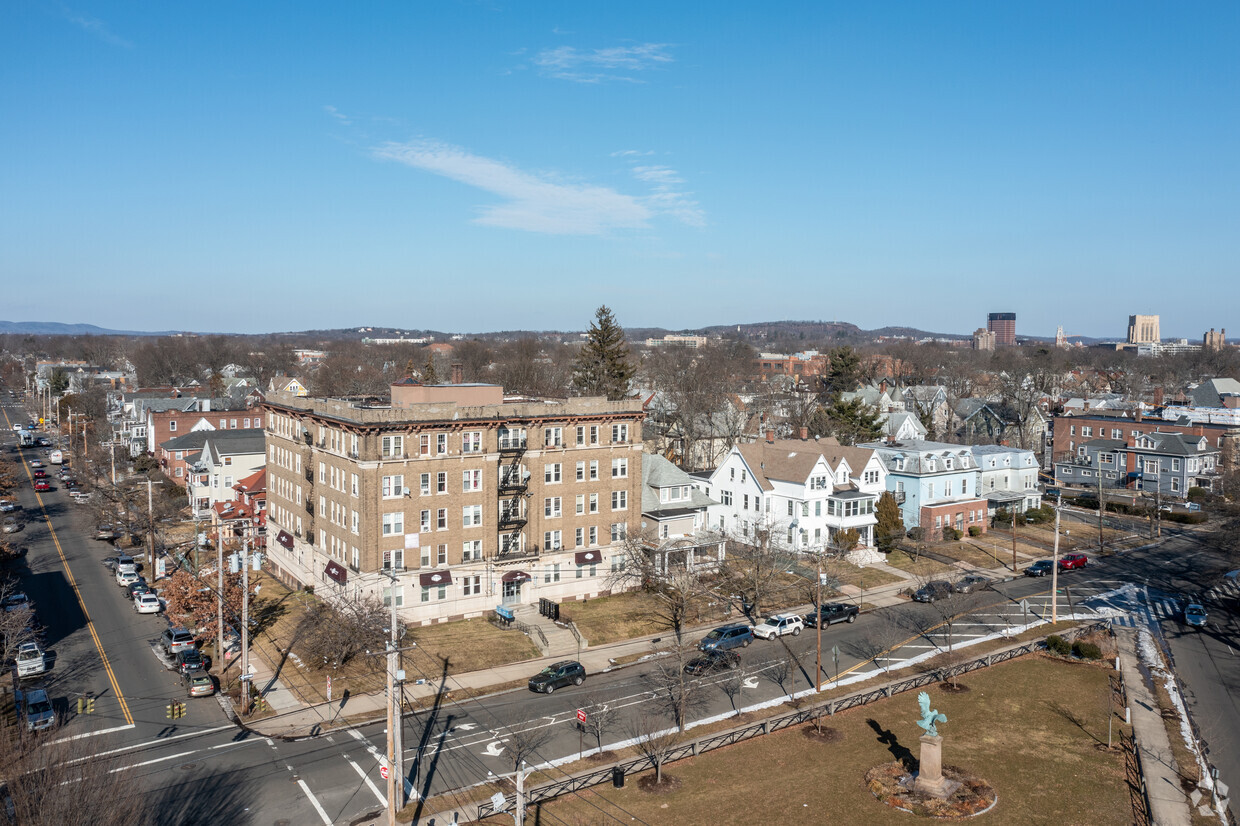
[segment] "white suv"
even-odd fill
[[[804,626],[802,618],[795,614],[780,614],[767,617],[764,621],[753,629],[754,637],[770,640],[785,635],[797,635],[803,630]]]

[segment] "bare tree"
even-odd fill
[[[507,729],[506,747],[508,761],[512,764],[514,772],[520,770],[523,763],[528,763],[533,758],[539,757],[539,751],[549,743],[553,735],[553,730],[551,726],[536,721],[527,728],[511,728]]]
[[[620,721],[619,710],[603,700],[601,695],[590,693],[583,698],[583,708],[586,712],[587,720],[582,725],[586,733],[596,740],[596,747],[602,751],[602,737],[616,729]]]
[[[738,717],[740,712],[737,706],[737,701],[743,694],[745,680],[747,679],[745,672],[741,668],[730,670],[723,680],[719,683],[719,687],[728,698],[733,710]]]
[[[0,662],[11,663],[22,644],[37,641],[38,634],[35,625],[36,618],[33,606],[27,603],[0,612],[0,654],[3,658]],[[0,600],[7,601],[21,593],[15,582],[6,581],[0,584]]]
[[[338,668],[365,651],[382,649],[390,621],[390,611],[375,595],[359,595],[351,598],[342,598],[331,602],[319,601],[312,605],[300,621],[295,632],[295,638],[302,657],[313,663],[326,663]]]
[[[752,620],[761,616],[777,592],[783,588],[785,573],[795,563],[796,555],[769,526],[756,529],[752,538],[729,540],[726,558],[720,568],[719,587],[725,592],[719,595],[729,600]]]
[[[781,692],[792,699],[792,693],[789,689],[789,685],[795,685],[795,674],[800,666],[791,652],[787,652],[785,655],[776,660],[772,666],[765,671],[767,678],[779,687]]]
[[[886,670],[890,668],[890,651],[908,636],[907,627],[903,614],[896,609],[888,609],[875,613],[866,634],[848,646],[851,652],[864,660],[871,660],[878,668],[880,659],[886,660],[882,667]]]
[[[677,645],[668,650],[664,656],[655,659],[652,670],[642,677],[653,694],[653,706],[668,716],[681,732],[685,731],[687,723],[692,714],[704,708],[708,700],[701,683],[685,673],[685,667],[697,654],[696,650],[687,646]]]
[[[656,715],[641,713],[628,724],[627,732],[634,743],[634,747],[640,755],[650,760],[655,770],[655,786],[663,782],[663,766],[670,758],[680,740],[681,733],[675,729],[663,729],[661,721]]]

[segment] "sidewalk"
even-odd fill
[[[1136,649],[1137,629],[1115,626],[1114,631],[1118,646],[1121,672],[1131,712],[1131,721],[1150,807],[1150,820],[1153,826],[1191,826],[1192,820],[1188,800],[1180,786],[1180,774],[1174,763],[1169,739],[1159,707],[1139,664]]]
[[[251,729],[266,736],[292,738],[316,736],[325,725],[345,715],[355,723],[382,718],[386,712],[385,692],[351,696],[346,700],[304,707],[276,681],[276,699],[266,695],[277,714],[250,724]],[[567,657],[557,656],[522,661],[446,677],[447,690],[482,690],[515,682],[523,682],[542,668]],[[665,643],[670,639],[670,631],[584,649],[576,658],[582,663],[588,674],[605,672],[617,667],[616,661],[630,656],[654,654],[656,644]],[[918,577],[882,564],[871,566],[899,576],[899,581],[864,590],[864,603],[874,608],[886,607],[907,602],[897,594],[911,585]],[[431,697],[440,690],[440,682],[436,681],[420,683],[405,682],[405,694],[417,698]],[[271,683],[272,673],[266,663],[255,657],[250,666],[255,675],[255,685],[261,689]],[[981,569],[959,562],[960,573],[977,571],[998,578],[1013,576],[1009,568]],[[714,622],[684,630],[684,639],[694,643],[720,623]],[[856,586],[846,586],[840,590],[847,597],[856,598],[863,593]],[[808,604],[787,610],[799,613],[808,613],[812,607]]]

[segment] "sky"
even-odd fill
[[[625,326],[678,328],[790,319],[852,322],[868,330],[891,324],[964,335],[983,325],[990,311],[1016,311],[1018,334],[1124,337],[1129,313],[1160,313],[1163,336],[1197,338],[1209,327],[1240,328],[1240,153],[1240,4],[1230,0],[1192,2],[737,2],[334,2],[100,3],[8,0],[0,15],[0,320],[92,323],[107,328],[251,333],[365,326],[471,332],[518,329],[584,329],[601,303]]]

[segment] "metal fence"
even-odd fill
[[[799,710],[689,742],[673,749],[665,760],[665,764],[800,724],[811,722],[824,714],[831,715],[935,683],[940,683],[952,677],[1011,660],[1046,648],[1045,637],[988,654],[972,660],[920,673],[909,678],[835,699],[827,700]],[[617,767],[626,775],[653,769],[655,764],[650,757],[641,757],[538,786],[525,792],[526,806],[539,803],[610,781]],[[1058,635],[1069,640],[1074,640],[1090,632],[1109,629],[1109,622],[1101,622],[1068,630]],[[481,819],[511,809],[514,799],[508,798],[498,810],[491,801],[480,802],[477,817]]]

